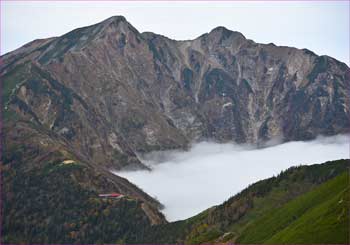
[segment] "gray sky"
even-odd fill
[[[65,1],[57,2],[42,1],[32,2],[28,1],[22,2],[1,1],[1,54],[11,51],[34,39],[61,35],[75,28],[93,24],[114,15],[124,15],[130,23],[141,32],[150,31],[180,40],[187,39],[192,39],[204,33],[208,32],[216,26],[224,26],[229,29],[241,32],[248,38],[261,43],[268,43],[272,42],[278,45],[293,46],[299,48],[309,48],[319,55],[327,54],[349,64],[349,1],[298,2],[294,1],[284,2],[271,1],[267,2],[240,2],[236,1],[226,2],[136,2],[119,2],[115,1],[101,2],[69,2]]]

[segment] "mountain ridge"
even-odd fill
[[[188,42],[193,41],[207,35],[213,34],[216,32],[222,32],[238,35],[249,41],[256,43],[251,39],[247,39],[241,32],[233,30],[228,29],[224,26],[218,26],[213,28],[208,32],[200,35],[192,39],[173,39],[166,36],[162,34],[151,32],[153,31],[146,31],[139,33],[136,28],[131,25],[124,16],[120,15],[116,15],[105,19],[97,23],[74,29],[66,33],[59,36],[55,36],[47,38],[42,38],[36,39],[25,44],[13,50],[1,55],[1,57],[5,58],[11,53],[13,53],[33,43],[38,42],[42,42],[63,37],[70,33],[81,30],[87,29],[91,29],[94,27],[100,27],[101,29],[105,29],[101,27],[106,27],[114,23],[114,24],[123,23],[134,30],[135,30],[141,35],[150,33],[150,34],[168,39],[169,40],[177,42]],[[330,56],[326,55],[318,55],[306,48],[296,48],[292,46],[278,45],[273,44],[275,43],[259,43],[262,45],[272,46],[276,47],[285,48],[290,48],[305,51],[312,54],[316,56],[323,56],[334,59]],[[347,64],[342,61],[338,61],[345,65]]]
[[[29,232],[21,223],[28,224],[24,212],[30,215],[34,208],[25,201],[30,200],[42,207],[55,208],[54,202],[63,201],[68,182],[71,186],[67,203],[63,203],[55,214],[58,223],[69,216],[71,222],[58,231],[51,223],[39,227],[43,233],[50,226],[53,241],[64,232],[64,241],[99,242],[86,230],[102,216],[95,213],[96,207],[103,207],[106,214],[119,210],[113,217],[128,217],[122,223],[112,222],[118,232],[110,237],[112,243],[129,226],[131,234],[140,224],[143,232],[153,225],[168,223],[159,211],[160,203],[127,180],[111,174],[109,170],[119,170],[125,168],[148,169],[138,158],[138,154],[172,149],[187,150],[191,143],[210,139],[217,142],[249,143],[259,146],[278,136],[283,142],[295,140],[309,140],[321,135],[333,135],[349,132],[349,105],[350,75],[348,66],[332,58],[316,55],[306,50],[255,43],[242,35],[219,27],[193,40],[187,41],[175,41],[156,34],[141,34],[122,17],[113,17],[97,24],[73,30],[59,37],[34,41],[1,57],[0,75],[2,80],[3,146],[2,173],[5,177],[4,188],[5,208],[9,214],[6,225],[13,219],[22,232]],[[116,204],[105,202],[96,197],[101,192],[118,192],[132,198]],[[48,217],[34,211],[33,215],[40,220],[40,224],[46,224]],[[44,243],[50,241],[43,235],[37,241]],[[95,228],[101,233],[105,228],[102,223]],[[69,204],[82,207],[70,211]],[[15,196],[23,205],[14,205]],[[80,192],[84,194],[75,201],[74,197]],[[87,215],[92,215],[93,219],[82,219]],[[52,195],[51,190],[55,190],[58,196]],[[16,238],[18,234],[12,234],[11,238]]]
[[[13,50],[9,51],[2,55],[0,56],[5,56],[17,50],[22,48],[27,45],[33,42],[42,41],[61,37],[75,30],[85,28],[91,27],[108,23],[108,22],[119,21],[125,22],[130,25],[132,26],[124,16],[120,15],[116,15],[109,17],[95,24],[93,24],[73,29],[65,34],[59,35],[61,36],[54,36],[47,38],[39,38],[29,42]],[[182,39],[170,38],[164,35],[165,34],[155,33],[151,31],[145,31],[139,34],[145,34],[149,33],[166,38],[173,41],[181,42],[192,41],[201,37],[204,35],[207,35],[214,31],[214,30],[221,29],[234,33],[236,33],[243,36],[244,38],[248,40],[253,41],[253,40],[245,37],[241,32],[234,30],[229,29],[224,26],[220,26],[213,27],[209,32],[205,33],[202,34],[196,37],[187,39]],[[319,55],[310,50],[305,47],[306,48],[297,48],[293,46],[289,46],[281,44],[282,45],[277,45],[271,42],[269,43],[262,43],[260,44],[266,45],[270,45],[278,47],[293,48],[300,50],[304,50],[318,56],[326,56],[330,58],[334,58],[325,54],[321,55]],[[340,62],[345,64],[346,66],[346,62],[337,60]],[[135,27],[132,28],[136,29]]]
[[[308,51],[291,48],[259,44],[245,38],[242,34],[219,27],[191,41],[175,41],[156,34],[140,34],[124,17],[114,16],[94,25],[76,29],[57,38],[37,41],[2,57],[1,73],[6,87],[12,88],[4,98],[16,98],[6,101],[5,115],[12,111],[19,115],[24,112],[22,108],[30,109],[32,117],[39,125],[46,122],[53,126],[49,130],[72,142],[69,147],[92,161],[118,169],[127,165],[144,167],[135,155],[154,150],[185,149],[193,142],[209,139],[220,142],[250,143],[260,145],[272,138],[280,138],[284,141],[312,139],[320,134],[329,135],[349,132],[349,109],[346,102],[350,100],[347,92],[350,88],[349,69],[346,65],[325,56],[316,56]],[[14,72],[17,68],[28,75],[21,75],[24,80],[15,82]],[[61,99],[53,94],[62,94],[72,94]],[[34,74],[35,79],[29,82],[25,77]],[[120,159],[129,159],[126,164],[120,163]],[[36,105],[47,104],[38,111]],[[44,90],[35,89],[40,83]],[[100,143],[102,137],[108,139]],[[95,132],[91,135],[86,131]],[[48,89],[53,92],[44,92]]]

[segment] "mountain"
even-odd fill
[[[162,204],[125,179],[110,173],[110,171],[126,168],[147,168],[139,159],[139,155],[156,150],[187,149],[192,142],[209,139],[221,142],[250,143],[260,145],[269,140],[277,138],[284,141],[312,139],[318,135],[332,135],[349,132],[349,67],[329,56],[318,56],[310,51],[286,47],[278,47],[272,44],[259,44],[245,38],[242,34],[219,27],[193,40],[177,41],[152,33],[139,33],[124,17],[116,16],[94,25],[77,29],[59,37],[35,40],[12,52],[1,56],[2,120],[1,134],[2,144],[1,169],[2,179],[3,241],[10,243],[90,243],[105,242],[116,243],[146,240],[145,232],[157,227],[166,227],[167,221],[159,211]],[[98,194],[115,192],[123,194],[125,198],[114,200],[99,198]]]
[[[41,160],[46,163],[40,164],[35,157],[25,159],[29,162],[12,162],[2,166],[2,237],[2,243],[13,244],[68,244],[77,243],[86,244],[101,243],[107,241],[111,243],[120,243],[127,239],[137,239],[134,234],[152,225],[166,223],[164,216],[158,211],[160,204],[126,180],[109,174],[97,168],[92,168],[83,162],[59,161],[59,152],[55,152],[48,157]],[[99,194],[120,192],[125,196],[118,199],[108,199],[99,197]],[[31,168],[27,168],[28,164],[36,164]]]
[[[286,47],[278,47],[272,44],[258,44],[245,38],[242,34],[219,27],[193,40],[177,41],[152,33],[140,33],[121,16],[116,16],[94,25],[77,29],[59,37],[34,41],[2,57],[1,74],[3,81],[3,102],[5,106],[4,117],[7,122],[21,117],[22,130],[27,127],[31,130],[34,126],[42,131],[34,137],[49,137],[55,144],[59,141],[67,150],[89,162],[109,168],[119,169],[124,167],[145,168],[136,156],[153,150],[186,149],[191,142],[209,139],[221,142],[229,142],[261,144],[270,139],[293,140],[308,140],[320,135],[332,135],[349,132],[349,121],[350,117],[348,105],[350,84],[349,69],[345,64],[327,56],[318,56],[310,51]]]
[[[224,243],[233,244],[349,244],[349,218],[350,192],[349,176],[350,164],[349,160],[339,160],[315,165],[294,167],[282,172],[278,176],[263,180],[253,184],[238,194],[230,198],[221,205],[215,206],[189,219],[172,223],[150,227],[145,236],[136,242],[157,244],[161,243],[202,244]]]

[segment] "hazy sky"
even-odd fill
[[[153,172],[145,171],[118,172],[118,174],[125,177],[132,182],[136,184],[149,194],[157,197],[159,201],[165,205],[164,213],[169,221],[173,221],[190,217],[214,205],[219,204],[256,181],[276,175],[281,171],[293,166],[304,164],[322,163],[328,160],[340,159],[349,157],[349,136],[336,136],[328,138],[320,138],[314,141],[306,142],[291,142],[263,149],[257,149],[229,144],[221,144],[204,142],[196,145],[188,152],[173,152],[167,155],[167,159],[160,160],[155,153],[146,163],[153,168]]]
[[[272,42],[278,45],[294,46],[300,48],[308,48],[319,54],[327,54],[349,64],[349,1],[340,1],[278,2],[274,1],[266,2],[240,2],[236,1],[230,2],[158,2],[91,2],[69,2],[65,1],[57,2],[42,1],[32,2],[28,1],[22,2],[1,1],[1,54],[13,50],[34,39],[61,35],[75,28],[93,24],[114,15],[124,15],[129,22],[141,32],[150,31],[164,35],[174,39],[192,39],[204,33],[208,32],[216,26],[224,26],[229,29],[242,32],[246,37],[257,42],[266,43]]]

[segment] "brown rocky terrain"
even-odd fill
[[[155,150],[185,148],[193,141],[212,139],[221,142],[260,143],[273,138],[279,138],[285,141],[311,139],[321,134],[332,135],[349,131],[349,70],[345,64],[327,56],[318,56],[310,51],[287,47],[278,47],[272,44],[259,44],[245,38],[242,34],[219,27],[193,40],[177,41],[152,33],[140,33],[122,17],[116,16],[92,26],[77,29],[60,37],[34,41],[17,50],[3,56],[1,72],[6,87],[9,87],[6,114],[13,111],[65,142],[66,146],[86,159],[108,167],[142,166],[135,154]]]

